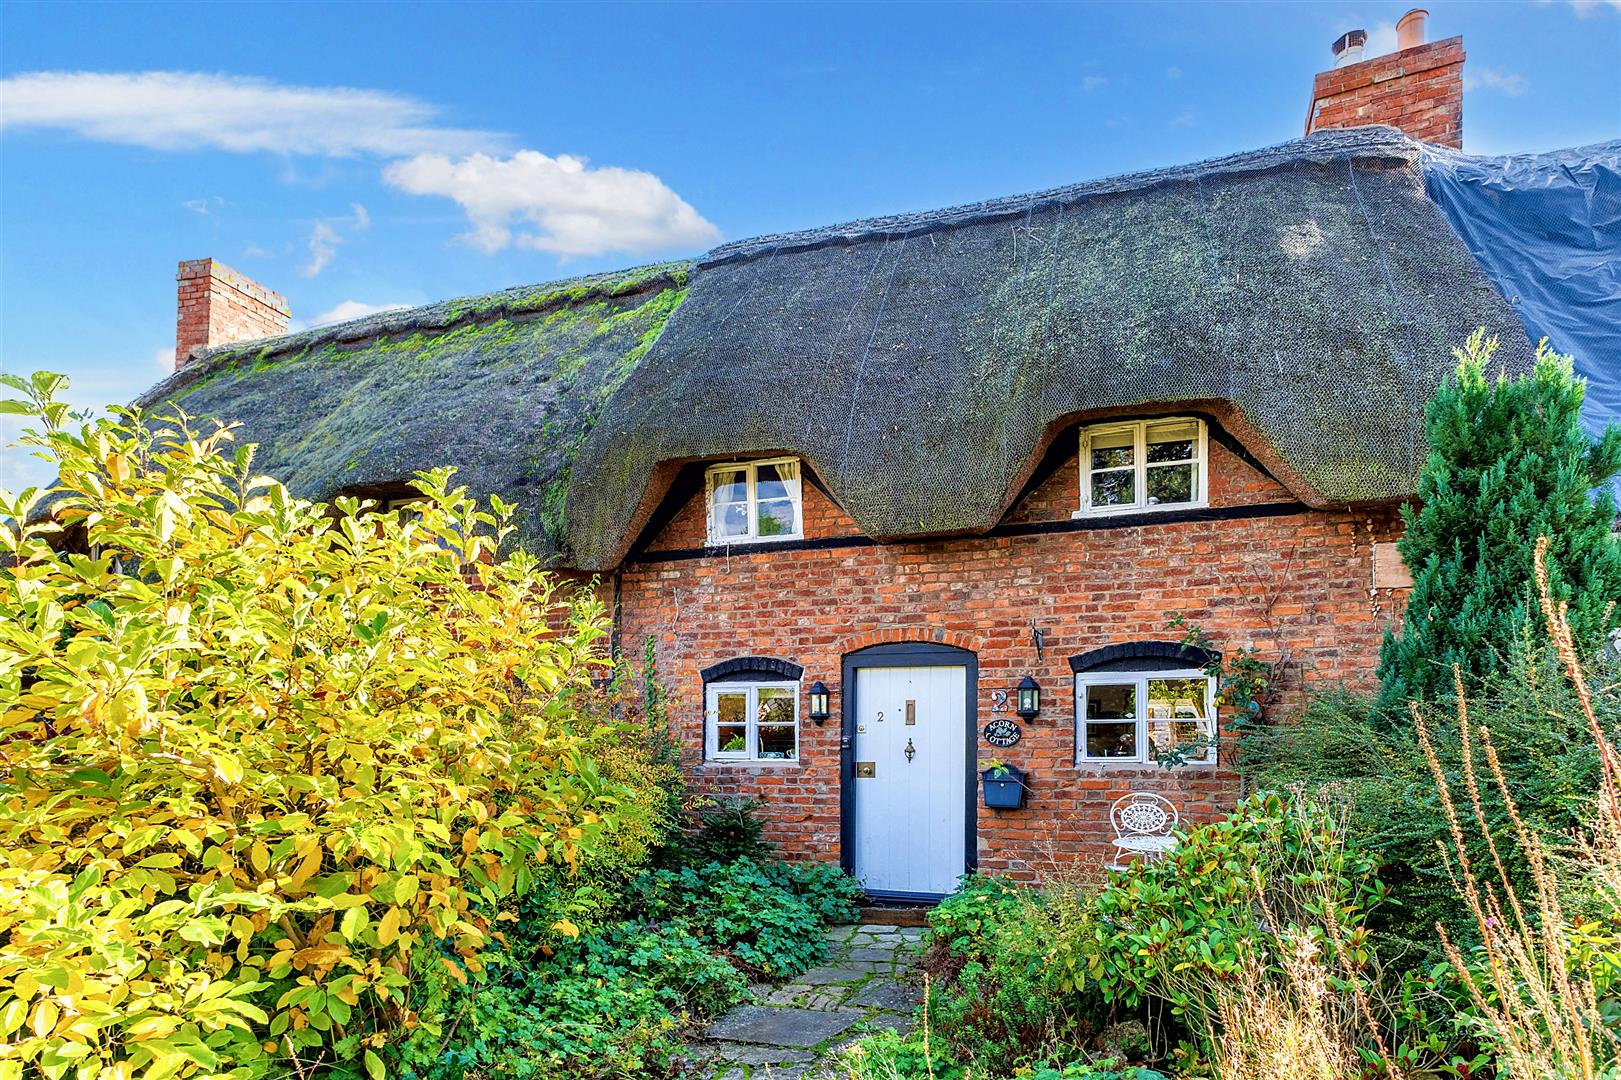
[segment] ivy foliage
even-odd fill
[[[1621,472],[1621,426],[1611,425],[1595,441],[1582,428],[1581,412],[1587,384],[1573,375],[1571,360],[1539,344],[1534,369],[1522,378],[1487,378],[1487,369],[1498,342],[1478,330],[1456,354],[1459,367],[1425,407],[1429,454],[1418,481],[1418,503],[1402,507],[1404,534],[1397,545],[1415,580],[1400,630],[1387,633],[1380,658],[1381,701],[1387,712],[1401,712],[1409,702],[1452,698],[1454,665],[1468,682],[1505,667],[1504,649],[1540,625],[1534,591],[1533,550],[1538,537],[1549,537],[1549,585],[1554,601],[1566,603],[1578,647],[1590,656],[1621,617],[1621,545],[1611,533],[1617,510],[1610,485]]]
[[[383,1080],[400,1033],[435,1030],[442,1018],[424,986],[465,980],[483,970],[502,897],[524,894],[547,866],[574,866],[634,810],[584,752],[565,702],[583,684],[605,624],[595,601],[562,592],[530,556],[490,557],[510,527],[507,505],[482,510],[442,471],[421,475],[410,514],[380,514],[350,498],[330,507],[300,500],[254,470],[251,447],[232,448],[230,433],[119,411],[111,420],[75,418],[58,398],[63,378],[4,379],[25,398],[2,406],[37,425],[23,440],[60,470],[54,491],[0,492],[0,992],[0,1076],[138,1078],[304,1074],[311,1066]]]

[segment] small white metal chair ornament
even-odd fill
[[[1179,812],[1175,805],[1160,795],[1149,792],[1134,792],[1116,800],[1111,809],[1110,818],[1116,834],[1113,844],[1116,850],[1114,860],[1107,869],[1119,871],[1128,869],[1132,855],[1143,862],[1153,861],[1174,848],[1177,842],[1173,833],[1179,821]]]

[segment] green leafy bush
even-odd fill
[[[930,949],[924,964],[940,977],[926,999],[927,1030],[933,1035],[933,1064],[958,1069],[940,1076],[1021,1075],[1081,1056],[1080,1047],[1096,1030],[1093,1022],[1100,1012],[1095,996],[1066,989],[1049,959],[1053,937],[1068,923],[1073,895],[1057,890],[1044,892],[984,874],[964,877],[961,887],[930,913]],[[920,1035],[915,1035],[895,1052],[903,1062],[921,1053]]]
[[[433,1080],[454,1080],[470,1073],[507,1077],[642,1077],[676,1071],[683,1059],[682,1035],[694,1024],[743,1000],[750,975],[782,979],[799,973],[823,958],[825,917],[852,918],[858,886],[838,869],[746,860],[644,871],[623,882],[616,869],[612,885],[561,876],[519,905],[502,936],[507,949],[490,963],[490,977],[465,988],[453,986],[447,1010],[458,1018],[454,1036],[442,1043],[416,1039],[410,1053],[413,1074]],[[557,922],[584,907],[573,936],[556,929]]]
[[[944,899],[929,915],[930,941],[956,955],[983,959],[991,952],[1004,929],[1026,915],[1030,901],[1029,890],[1001,877],[973,873],[963,878],[957,891]]]
[[[860,914],[859,901],[865,896],[861,885],[838,866],[830,863],[794,862],[768,860],[759,865],[775,884],[796,896],[811,910],[822,923],[829,925],[842,925],[856,922]]]
[[[632,884],[638,906],[649,918],[691,923],[697,933],[751,969],[769,978],[788,978],[809,968],[824,959],[826,947],[817,910],[781,882],[787,872],[772,869],[745,857],[731,863],[650,871]]]
[[[509,528],[509,508],[496,499],[484,510],[443,471],[421,475],[413,516],[378,515],[352,498],[327,506],[302,500],[254,470],[251,448],[231,448],[229,432],[132,414],[80,423],[55,396],[65,380],[47,374],[3,380],[29,397],[0,411],[31,416],[39,428],[23,439],[60,471],[49,521],[38,515],[45,492],[0,493],[0,864],[0,1075],[287,1075],[307,1063],[380,1080],[399,1032],[439,1027],[444,984],[478,974],[495,944],[492,906],[533,889],[550,865],[576,865],[608,833],[635,828],[636,805],[590,758],[569,702],[589,685],[590,659],[606,632],[600,604],[560,586],[527,554],[493,560]]]
[[[1282,927],[1296,927],[1314,938],[1324,950],[1343,954],[1359,965],[1371,959],[1365,924],[1367,913],[1386,898],[1373,855],[1347,845],[1342,824],[1319,803],[1264,792],[1243,802],[1226,818],[1189,830],[1174,849],[1159,859],[1111,877],[1092,904],[1092,919],[1054,945],[1055,960],[1069,973],[1083,971],[1107,1000],[1132,1005],[1149,998],[1161,998],[1200,1029],[1214,1010],[1213,988],[1233,979],[1249,961],[1272,962],[1271,949]]]
[[[942,1059],[940,1048],[918,1033],[903,1037],[891,1031],[872,1036],[846,1049],[837,1061],[840,1080],[989,1080],[993,1077],[1011,1076],[1021,1080],[1168,1080],[1165,1075],[1151,1068],[1128,1065],[1113,1057],[1084,1057],[1073,1060],[1040,1059],[1009,1069],[988,1065]]]
[[[1457,941],[1471,942],[1479,936],[1467,907],[1460,902],[1448,869],[1451,841],[1437,788],[1410,724],[1390,729],[1371,699],[1341,692],[1313,698],[1294,723],[1245,737],[1238,768],[1256,787],[1328,792],[1345,810],[1348,835],[1355,844],[1380,856],[1379,876],[1393,902],[1378,909],[1368,920],[1388,961],[1400,967],[1426,967],[1440,960],[1434,927],[1440,922]],[[1506,646],[1506,671],[1478,680],[1469,708],[1477,723],[1490,730],[1518,813],[1532,833],[1556,848],[1586,819],[1602,773],[1598,752],[1587,730],[1574,687],[1560,673],[1557,659],[1548,649],[1524,641]],[[1512,838],[1514,829],[1501,794],[1490,784],[1480,792],[1492,835],[1516,888],[1531,889],[1530,866]],[[1588,682],[1592,704],[1606,730],[1621,731],[1621,685],[1610,671],[1601,670]],[[1449,778],[1459,780],[1463,758],[1456,724],[1435,723],[1431,740]],[[1467,853],[1477,866],[1492,865],[1485,833],[1470,833]]]

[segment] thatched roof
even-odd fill
[[[1421,454],[1421,405],[1455,363],[1450,350],[1481,324],[1502,336],[1506,363],[1522,365],[1530,353],[1519,323],[1425,193],[1416,144],[1391,128],[1327,132],[1262,151],[934,213],[887,218],[730,244],[701,260],[681,312],[606,409],[575,464],[568,516],[573,551],[588,568],[616,563],[660,496],[672,462],[778,450],[802,455],[838,502],[869,535],[884,538],[983,531],[1001,519],[1050,439],[1075,417],[1181,403],[1206,405],[1304,501],[1319,506],[1396,499],[1412,494]]]
[[[395,493],[418,471],[449,464],[458,467],[457,481],[478,495],[496,494],[519,505],[518,540],[531,551],[567,565],[563,513],[574,455],[605,404],[644,354],[685,295],[689,263],[656,266],[454,300],[213,351],[150,390],[138,403],[149,407],[170,401],[192,416],[237,421],[237,443],[256,443],[259,471],[278,477],[297,495],[324,500],[340,493]]]
[[[726,245],[700,261],[444,303],[213,353],[148,394],[147,402],[173,399],[190,412],[242,421],[241,439],[259,443],[262,466],[312,498],[396,483],[420,468],[453,463],[474,492],[498,494],[526,509],[519,541],[576,569],[605,570],[622,560],[685,462],[771,452],[797,453],[855,521],[876,538],[972,533],[996,525],[1056,435],[1080,417],[1194,407],[1214,415],[1306,503],[1332,506],[1409,496],[1420,458],[1422,404],[1453,364],[1450,349],[1480,324],[1501,335],[1508,364],[1523,365],[1529,352],[1518,322],[1424,192],[1416,144],[1389,128],[1319,133],[1269,150],[934,213],[880,219]]]

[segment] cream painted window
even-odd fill
[[[798,684],[791,682],[762,683],[740,682],[716,682],[706,686],[706,757],[711,760],[798,761]]]
[[[1090,672],[1076,677],[1077,758],[1080,763],[1107,761],[1148,762],[1173,748],[1197,746],[1185,759],[1191,763],[1211,764],[1215,762],[1214,691],[1214,680],[1198,669],[1151,672]]]
[[[790,458],[717,465],[706,471],[709,513],[708,538],[712,545],[795,539],[802,537],[802,502],[798,460]]]
[[[1193,418],[1167,418],[1090,427],[1082,430],[1080,452],[1080,507],[1073,516],[1207,506],[1207,434],[1204,422]]]

